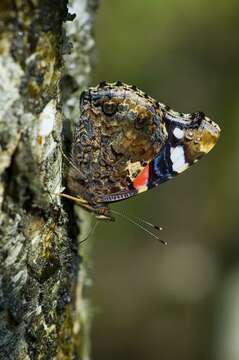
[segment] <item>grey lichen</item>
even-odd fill
[[[85,278],[79,271],[80,261],[77,237],[78,226],[74,219],[72,204],[66,204],[64,209],[60,198],[53,194],[62,190],[62,158],[60,148],[62,140],[62,89],[59,85],[62,79],[65,49],[69,43],[68,34],[63,31],[63,22],[73,18],[68,12],[66,0],[55,1],[37,0],[27,2],[23,0],[12,2],[2,0],[0,6],[0,359],[85,359],[89,358],[87,332],[83,332],[79,320],[86,317],[79,309],[78,303],[83,301],[82,294]],[[76,48],[87,61],[79,64],[83,83],[87,83],[89,52],[93,42],[88,28],[75,28],[86,41],[85,48]],[[89,11],[89,4],[85,1],[85,7],[80,15],[80,19],[93,15]],[[72,62],[80,60],[72,55]]]

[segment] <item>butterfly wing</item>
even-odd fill
[[[71,166],[68,179],[68,187],[72,195],[80,196],[93,205],[103,202],[119,201],[134,195],[138,192],[139,184],[146,183],[146,169],[143,173],[144,178],[140,173],[159,152],[164,145],[167,137],[166,129],[162,119],[162,113],[156,101],[134,88],[125,84],[103,84],[84,92],[81,97],[81,115],[80,120],[77,124],[72,150],[72,161],[75,166]]]
[[[186,121],[179,118],[177,120],[172,121],[172,116],[170,122],[167,124],[168,138],[166,142],[159,152],[146,166],[141,169],[130,185],[128,189],[104,198],[106,202],[119,200],[132,196],[157,186],[183,172],[196,162],[213,148],[219,138],[220,130],[217,124],[205,117],[197,123],[190,123],[188,122],[182,126],[182,121]],[[168,118],[165,116],[166,122]]]
[[[69,172],[68,181],[68,187],[72,195],[80,196],[92,206],[97,208],[99,204],[123,200],[161,184],[187,169],[205,154],[211,150],[218,140],[220,131],[219,127],[202,113],[188,114],[180,114],[159,103],[134,87],[121,83],[103,84],[84,92],[81,97],[81,116],[76,128],[75,136],[72,148],[72,165]]]
[[[114,202],[126,199],[139,193],[146,191],[151,188],[155,187],[171,178],[177,174],[173,169],[173,165],[170,156],[170,144],[166,144],[161,150],[157,156],[145,166],[141,168],[138,174],[132,181],[128,189],[123,189],[122,191],[114,193],[100,196],[101,202]],[[176,152],[174,156],[175,156],[175,160],[178,165],[183,163],[184,159],[181,153]]]

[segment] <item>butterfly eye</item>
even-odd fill
[[[117,104],[113,102],[105,102],[104,104],[103,102],[102,109],[105,115],[111,116],[115,114],[117,110]]]
[[[147,115],[140,113],[142,114],[139,114],[137,118],[136,118],[134,122],[135,126],[136,129],[140,129],[144,128],[147,124],[149,120],[149,115],[145,114]]]

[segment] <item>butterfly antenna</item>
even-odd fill
[[[136,217],[135,219],[136,219],[140,222],[141,222],[146,225],[148,225],[148,226],[153,228],[158,231],[162,231],[163,229],[163,227],[159,225],[155,224],[152,223],[145,220],[141,218]]]
[[[94,231],[95,232],[97,225],[98,227],[99,221],[96,221],[94,225],[92,226],[87,235],[84,239],[80,241],[80,245],[86,242],[91,235],[93,235]]]
[[[111,209],[112,212],[124,219],[135,225],[139,228],[141,229],[152,237],[156,240],[164,245],[168,245],[166,244],[168,243],[162,240],[156,235],[154,233],[147,229],[142,225],[138,222],[126,215],[115,210],[113,210]],[[160,231],[161,227],[155,226],[153,224],[149,223],[148,222],[141,219],[138,220],[141,221],[146,224],[153,227],[154,228],[158,230],[159,229]]]

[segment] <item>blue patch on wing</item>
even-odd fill
[[[175,173],[172,169],[172,162],[170,158],[170,148],[171,148],[170,144],[166,144],[160,151],[158,155],[150,162],[149,167],[149,175],[148,188],[151,188],[156,186],[166,181],[171,178],[175,175]]]

